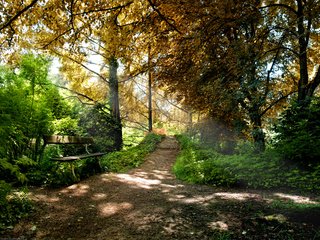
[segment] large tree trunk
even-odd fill
[[[122,131],[122,126],[120,114],[119,95],[118,81],[117,74],[118,64],[117,60],[113,55],[109,60],[110,75],[109,78],[109,88],[110,92],[109,101],[111,109],[111,113],[114,121],[114,127],[112,131],[112,136],[114,140],[114,148],[115,150],[119,150],[121,149],[123,144]]]
[[[311,24],[312,19],[310,17],[308,18],[304,10],[304,5],[301,0],[297,0],[297,25],[299,40],[299,56],[300,78],[298,84],[298,104],[304,107],[308,107],[310,103],[316,89],[320,83],[320,69],[318,66],[317,72],[312,80],[309,81],[308,66],[308,55],[307,51],[308,49]],[[304,25],[307,23],[307,26]]]
[[[308,74],[307,52],[308,39],[307,38],[306,33],[307,35],[306,30],[304,26],[304,22],[305,20],[303,8],[304,8],[302,3],[301,0],[297,0],[298,9],[297,12],[297,25],[298,29],[299,56],[300,74],[300,78],[298,84],[298,103],[304,104],[307,99]]]
[[[151,49],[149,45],[148,52],[148,87],[148,131],[151,132],[152,132],[153,128],[153,120],[152,116],[153,112],[152,101],[152,81],[151,64],[151,56],[150,51]]]

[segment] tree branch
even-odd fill
[[[279,3],[280,4],[271,4],[264,6],[258,8],[261,9],[273,7],[281,7],[286,9],[297,15],[298,13],[296,10],[288,5]]]
[[[275,66],[280,52],[280,48],[278,48],[276,53],[273,59],[273,60],[272,64],[270,68],[267,72],[267,78],[265,91],[264,96],[264,98],[266,98],[268,93],[269,93],[269,86],[271,74],[273,71],[274,66]]]
[[[88,11],[81,12],[79,13],[75,13],[74,16],[83,15],[89,14],[91,13],[102,12],[106,12],[113,11],[124,8],[132,4],[134,2],[132,1],[127,3],[126,4],[117,6],[115,7],[105,8],[99,9],[95,9]]]
[[[148,0],[149,3],[152,8],[166,23],[172,28],[180,34],[182,34],[177,28],[177,27],[170,22],[160,11],[157,7],[152,1],[153,0]]]
[[[308,89],[307,92],[309,97],[312,97],[314,93],[314,92],[316,89],[320,84],[320,66],[318,66],[318,69],[316,74],[313,80],[308,84],[307,89]]]
[[[64,55],[58,52],[53,50],[52,52],[58,56],[67,58],[68,59],[75,63],[76,63],[84,68],[90,72],[94,74],[102,79],[106,82],[108,83],[109,81],[103,76],[99,73],[91,69],[81,62],[69,56]]]
[[[88,100],[94,103],[95,105],[97,102],[97,101],[91,98],[84,94],[80,93],[76,91],[60,85],[54,84],[52,84],[58,88],[66,90],[77,95],[77,96],[73,96],[78,98],[81,103],[83,103],[79,97],[77,97],[78,96],[80,96],[87,99]]]
[[[43,46],[42,48],[45,49],[54,42],[58,40],[59,38],[63,36],[67,33],[71,31],[73,28],[70,28],[65,31],[61,33],[53,39],[48,43]]]
[[[298,91],[293,91],[287,94],[282,96],[272,103],[264,110],[263,110],[260,114],[261,117],[272,108],[281,101],[285,99],[291,95],[292,94]]]
[[[4,29],[8,27],[16,20],[25,12],[29,10],[31,8],[39,1],[37,0],[33,0],[30,4],[25,7],[15,15],[8,21],[0,27],[0,32]]]

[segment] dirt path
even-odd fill
[[[58,190],[39,189],[33,190],[31,196],[37,203],[37,212],[29,219],[16,226],[9,237],[19,237],[23,239],[144,239],[227,239],[249,239],[258,232],[260,237],[252,239],[286,239],[279,235],[279,230],[283,230],[299,239],[309,239],[319,227],[313,221],[320,217],[316,211],[315,219],[311,218],[306,221],[299,222],[295,212],[274,212],[269,206],[270,201],[291,196],[291,195],[277,195],[273,193],[236,191],[226,191],[211,187],[187,184],[175,179],[170,171],[178,153],[178,146],[174,138],[168,137],[158,146],[156,151],[150,155],[142,166],[125,174],[103,174],[94,176],[77,184]],[[311,202],[313,199],[300,196],[295,196],[298,200]],[[277,227],[278,238],[269,233]],[[273,216],[276,221],[267,221],[265,216]],[[230,237],[225,230],[231,230],[236,234]],[[289,223],[283,224],[280,218],[284,218]],[[259,228],[261,220],[263,228]]]

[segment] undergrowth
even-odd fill
[[[1,211],[0,218],[0,233],[6,229],[12,228],[14,224],[24,217],[27,216],[32,209],[31,201],[27,197],[27,195],[23,189],[18,191],[13,191],[11,185],[0,179],[0,207]]]
[[[281,156],[276,151],[268,150],[260,154],[256,154],[248,152],[231,155],[223,155],[210,148],[204,148],[186,136],[180,135],[176,137],[179,141],[182,149],[173,168],[174,172],[178,178],[189,182],[196,183],[211,184],[217,186],[241,186],[245,187],[269,189],[274,188],[282,188],[299,189],[305,191],[320,191],[320,165],[314,166],[308,169],[301,169],[298,165],[290,164],[282,160]]]
[[[157,135],[153,133],[149,133],[141,142],[141,143],[136,146],[120,151],[111,153],[105,156],[101,160],[101,164],[102,168],[106,171],[117,172],[124,172],[130,169],[137,167],[142,163],[143,163],[144,159],[148,153],[153,152],[156,147],[157,143],[158,143],[162,140],[163,136]]]

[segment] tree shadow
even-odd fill
[[[168,239],[315,239],[320,236],[320,202],[318,197],[309,198],[305,196],[282,192],[227,189],[220,189],[208,186],[189,184],[175,179],[166,162],[172,150],[162,149],[166,154],[152,155],[143,167],[131,171],[125,174],[102,174],[91,177],[79,183],[60,189],[37,189],[31,192],[31,197],[37,205],[37,210],[32,216],[15,227],[13,231],[8,232],[5,237],[18,237],[26,239]]]

